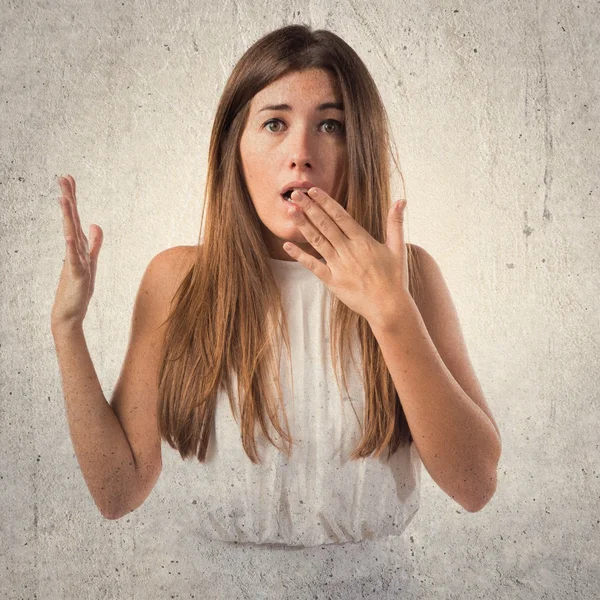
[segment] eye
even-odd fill
[[[264,124],[263,127],[267,128],[269,132],[270,131],[273,132],[273,130],[268,127],[272,124],[280,123],[282,122],[278,119],[271,119]]]
[[[338,133],[340,133],[340,134],[344,132],[344,128],[342,124],[338,121],[333,119],[328,119],[321,124],[326,125],[337,125],[338,127]],[[334,132],[331,133],[335,133],[335,130]]]
[[[338,128],[337,133],[342,134],[344,131],[344,126],[338,121],[334,119],[329,119],[320,123],[320,126],[324,125],[331,126],[337,126]],[[282,121],[279,119],[271,119],[262,126],[269,131],[275,133],[279,132],[279,130],[270,129],[270,125],[275,124],[282,124]],[[334,131],[327,131],[327,133],[335,134],[336,132],[334,127]]]

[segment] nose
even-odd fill
[[[310,141],[310,134],[308,128],[298,128],[294,133],[290,133],[287,139],[288,140],[289,164],[290,168],[305,168],[314,166],[313,150]]]

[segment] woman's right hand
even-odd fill
[[[77,208],[75,180],[69,174],[66,178],[58,178],[62,194],[60,200],[63,217],[63,226],[66,245],[65,256],[51,316],[51,322],[52,330],[63,327],[71,327],[81,325],[86,314],[88,305],[94,291],[95,276],[98,256],[103,240],[103,231],[98,225],[91,225],[89,229],[90,246],[88,249],[88,241],[82,230]]]

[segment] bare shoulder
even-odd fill
[[[189,271],[193,264],[196,258],[197,246],[176,246],[159,252],[152,260],[149,266],[155,273],[154,281],[166,296],[169,295],[169,300],[175,292],[183,279]]]
[[[166,249],[158,253],[154,258],[158,265],[164,268],[169,268],[174,271],[187,270],[191,267],[196,257],[198,246],[185,246],[181,245]]]
[[[433,316],[437,313],[438,318],[440,309],[444,308],[444,314],[448,312],[449,306],[452,302],[449,291],[439,265],[432,255],[419,245],[413,244],[407,244],[411,249],[414,260],[416,282],[414,299],[424,319]]]

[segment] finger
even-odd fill
[[[390,208],[387,219],[386,234],[386,244],[396,252],[401,252],[405,249],[404,222],[404,212],[407,202],[405,199],[397,201]]]
[[[83,233],[74,193],[75,188],[74,185],[74,180],[68,176],[68,178],[61,178],[60,182],[63,194],[69,202],[70,208],[71,209],[70,213],[74,228],[74,236],[78,245],[80,246],[80,251],[87,252],[87,239]]]
[[[87,248],[81,241],[73,215],[75,209],[73,203],[66,198],[62,198],[61,203],[63,206],[63,216],[64,214],[63,225],[66,242],[70,238],[72,238],[75,249],[79,256],[78,260],[87,253]]]
[[[63,214],[63,228],[65,239],[71,238],[76,239],[76,230],[75,225],[73,221],[71,210],[71,204],[67,198],[63,197],[59,198]]]
[[[58,184],[62,193],[62,197],[60,199],[60,203],[63,213],[63,228],[65,235],[65,239],[69,236],[73,238],[77,238],[77,230],[71,210],[71,189],[70,182],[63,177],[58,177]]]
[[[90,261],[95,262],[99,253],[103,240],[103,232],[101,228],[97,225],[90,225],[89,232],[90,239],[91,243],[90,254]]]
[[[72,237],[66,237],[67,258],[71,266],[79,269],[81,266],[81,259],[77,247],[76,240]]]
[[[307,194],[303,194],[304,202],[300,204],[310,216],[311,207],[315,213],[320,212],[314,209],[315,206],[325,213],[336,226],[332,229],[332,234],[336,236],[341,240],[346,239],[365,237],[369,235],[350,215],[337,201],[320,188],[313,187],[309,189]]]
[[[90,225],[88,234],[91,246],[90,253],[90,259],[89,263],[91,279],[90,279],[92,286],[95,279],[96,265],[96,255],[95,257],[97,242],[96,238],[97,236],[97,232],[95,232],[92,225]]]
[[[82,246],[85,252],[87,252],[88,244],[87,238],[83,232],[78,212],[77,206],[74,200],[70,203],[77,232],[77,240]]]
[[[288,212],[297,211],[291,215],[297,226],[303,233],[311,245],[318,250],[320,254],[328,260],[332,259],[335,253],[338,253],[346,238],[337,225],[321,207],[307,195],[301,192],[296,191],[291,194],[292,203],[296,206]]]
[[[73,199],[73,192],[71,187],[71,183],[69,179],[64,177],[59,177],[59,183],[61,190],[62,194],[70,200]]]
[[[71,176],[65,177],[59,177],[59,184],[64,195],[70,199],[71,201],[75,200],[75,190]]]
[[[325,264],[321,263],[321,261],[300,249],[297,245],[287,242],[283,246],[284,250],[298,262],[302,264],[323,281],[328,271],[327,262],[327,258]]]
[[[70,175],[67,175],[68,178],[71,185],[73,198],[75,202],[76,203],[77,203],[76,192],[76,186],[74,178]]]

